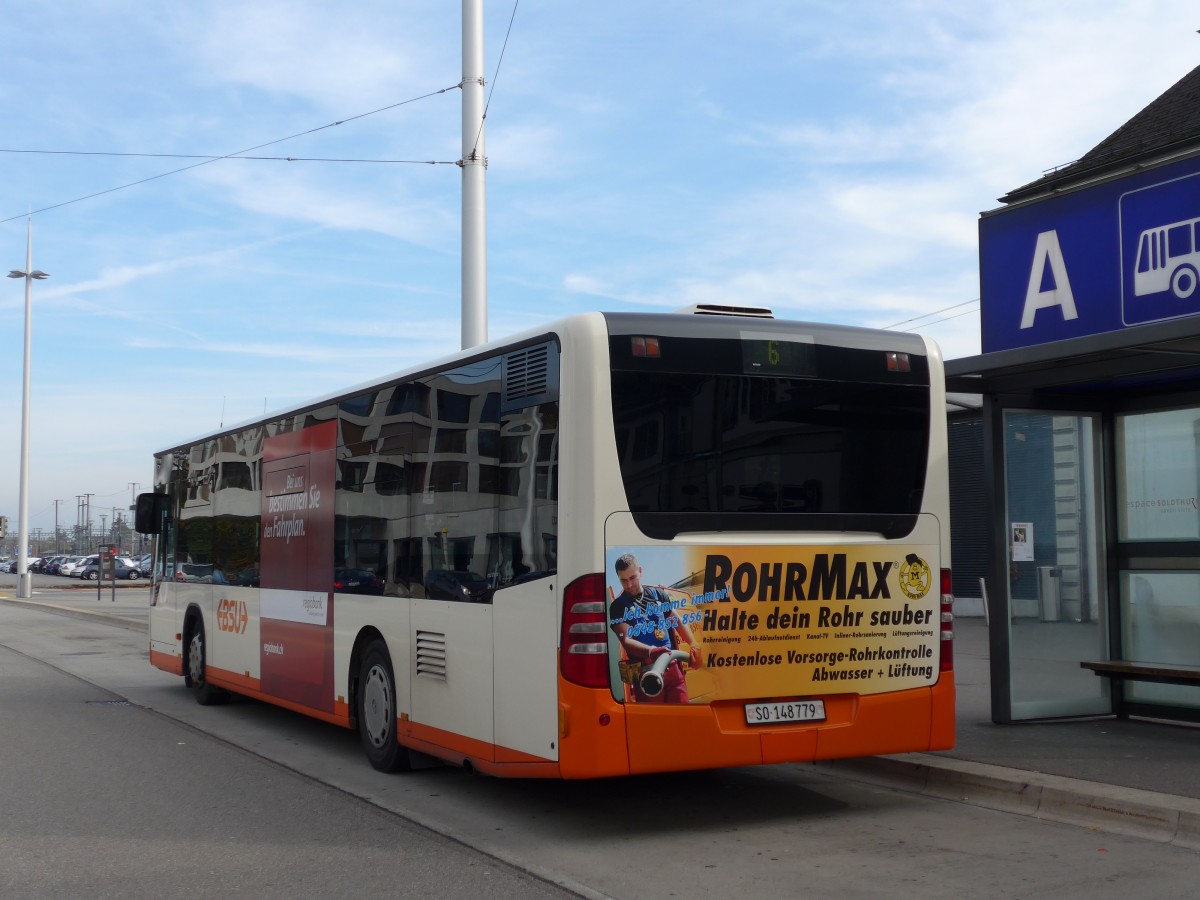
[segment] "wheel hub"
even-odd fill
[[[363,688],[363,715],[365,732],[374,747],[383,747],[387,742],[390,732],[392,716],[392,700],[387,678],[381,668],[377,666],[368,671]]]
[[[202,648],[199,635],[194,635],[189,645],[188,662],[189,677],[194,684],[198,684],[202,683],[204,674],[202,661],[203,657]]]

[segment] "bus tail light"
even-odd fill
[[[941,641],[940,664],[940,671],[953,671],[953,599],[951,569],[943,568],[940,572],[940,586],[941,590],[940,607],[940,637]]]
[[[560,666],[563,677],[570,682],[586,687],[609,688],[609,667],[607,633],[607,607],[604,580],[600,572],[579,577],[565,588],[560,647]]]
[[[646,336],[633,336],[631,339],[631,353],[633,357],[640,358],[661,358],[661,351],[659,338]]]

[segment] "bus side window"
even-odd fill
[[[158,552],[155,564],[156,568],[156,580],[169,579],[173,578],[175,554],[175,518],[166,518],[163,523],[162,531],[158,539]]]

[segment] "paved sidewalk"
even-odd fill
[[[114,593],[111,583],[104,584],[98,592],[96,583],[63,583],[50,586],[41,586],[35,580],[32,599],[27,601],[16,599],[16,585],[0,583],[0,601],[31,605],[65,614],[98,617],[130,629],[148,633],[149,611],[149,582],[144,580],[135,582],[119,582]]]
[[[902,755],[832,764],[844,775],[872,780],[972,804],[1124,833],[1131,833],[1200,850],[1200,730],[1199,726],[1110,717],[1000,725],[991,722],[988,627],[982,618],[956,618],[955,627],[957,745],[952,751]]]

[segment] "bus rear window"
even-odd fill
[[[697,365],[628,361],[613,353],[612,394],[617,451],[629,508],[642,531],[652,537],[669,538],[682,531],[867,531],[898,538],[911,532],[921,507],[927,463],[930,407],[927,362],[920,356],[911,374],[891,377],[879,368],[882,352],[817,346],[804,377],[747,374],[741,365],[742,353],[713,353],[713,346],[695,346]],[[674,338],[670,343],[711,345],[718,342]],[[738,363],[723,370],[713,362],[723,357]]]

